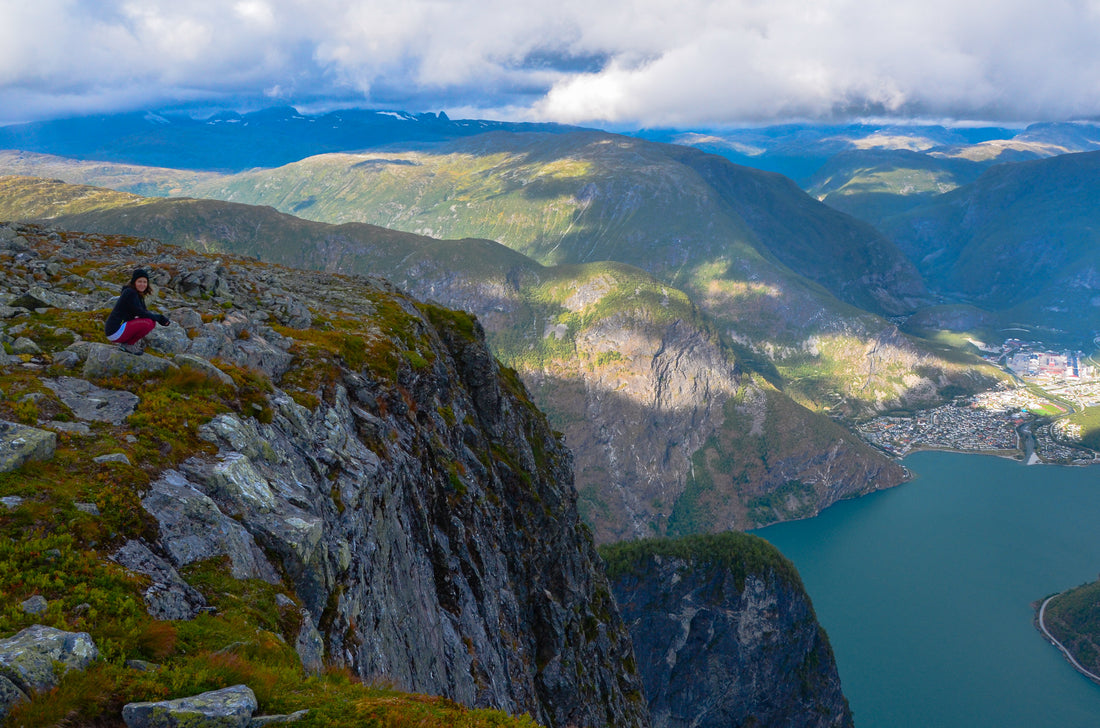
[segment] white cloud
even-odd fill
[[[513,0],[175,0],[0,0],[0,122],[30,115],[164,103],[180,98],[243,96],[312,100],[331,95],[377,103],[567,121],[684,125],[872,113],[1013,119],[1050,119],[1100,115],[1100,0],[892,0],[565,0],[553,3]]]

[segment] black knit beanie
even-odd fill
[[[134,270],[130,281],[130,285],[133,285],[138,278],[145,277],[148,281],[150,277],[147,271],[141,268],[139,268]]]

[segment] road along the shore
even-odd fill
[[[1066,647],[1050,633],[1045,624],[1044,618],[1047,605],[1056,595],[1045,598],[1040,608],[1038,615],[1038,623],[1041,631],[1048,641],[1058,648],[1075,669],[1090,679],[1100,684],[1100,676],[1096,675],[1085,668],[1077,661]]]

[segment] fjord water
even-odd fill
[[[1079,674],[1032,627],[1032,601],[1097,578],[1100,567],[1100,469],[1029,465],[997,457],[924,451],[904,460],[917,479],[900,487],[836,505],[813,519],[768,527],[755,532],[778,547],[796,565],[834,648],[845,694],[849,699],[857,728],[1036,728],[1094,728],[1100,724],[1100,687]]]

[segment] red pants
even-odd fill
[[[144,318],[138,318],[124,323],[113,335],[107,338],[113,342],[123,344],[134,344],[152,331],[156,325],[152,319]]]

